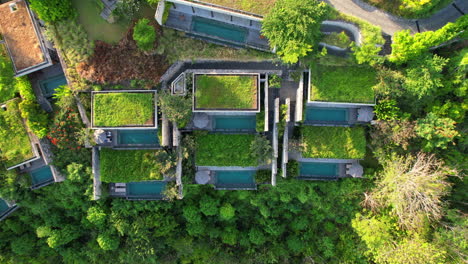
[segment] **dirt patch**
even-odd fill
[[[156,84],[169,66],[165,57],[157,54],[146,54],[139,50],[132,36],[134,23],[119,43],[115,45],[111,45],[101,41],[96,41],[95,46],[94,55],[86,62],[82,63],[77,66],[78,73],[84,78],[92,82],[101,84],[110,83],[119,83],[123,81],[131,80],[135,79],[152,81]],[[161,29],[154,21],[150,24],[155,27],[158,37],[161,35]],[[155,48],[158,46],[156,42]]]

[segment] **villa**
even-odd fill
[[[174,173],[162,173],[162,162],[170,162],[171,154],[170,145],[171,133],[169,124],[163,114],[161,124],[158,124],[157,93],[153,90],[125,90],[123,91],[108,91],[92,92],[91,100],[91,127],[94,131],[96,145],[93,149],[93,163],[95,200],[100,198],[102,182],[108,183],[111,196],[125,198],[131,200],[160,200],[165,198],[163,192],[172,185],[176,177]]]
[[[12,62],[15,74],[17,77],[37,71],[52,65],[51,59],[40,30],[37,24],[33,14],[30,10],[26,1],[22,0],[17,1],[15,0],[0,5],[0,44],[3,44]]]
[[[3,104],[0,110],[0,116],[7,125],[1,127],[1,133],[5,135],[0,142],[1,155],[4,160],[4,163],[7,170],[17,169],[19,173],[29,175],[31,180],[31,189],[37,189],[55,182],[60,182],[64,180],[63,177],[52,163],[52,155],[48,144],[43,141],[38,139],[33,133],[29,132],[20,114],[19,108],[20,98],[15,98]]]

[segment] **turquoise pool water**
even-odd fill
[[[255,175],[255,171],[215,171],[216,183],[217,188],[255,188],[256,185],[254,177]]]
[[[235,42],[244,43],[247,35],[247,30],[243,28],[232,25],[225,23],[204,18],[198,17],[194,17],[192,21],[192,31],[203,34],[217,37],[223,39]]]
[[[308,162],[304,162],[300,163],[300,176],[307,177],[315,176],[316,177],[337,177],[338,175],[338,164],[334,163],[328,163]]]
[[[317,121],[338,122],[344,122],[348,121],[348,109],[346,108],[324,108],[314,107],[310,107],[308,108],[307,109],[306,116],[306,120],[309,121]]]
[[[215,122],[215,129],[239,130],[255,130],[256,126],[256,115],[250,115],[248,116],[217,116],[214,118]]]
[[[165,188],[167,183],[166,182],[154,181],[148,181],[144,182],[135,182],[127,183],[127,195],[132,198],[150,198],[152,197],[157,198],[161,198],[162,196],[162,192],[163,192]]]
[[[32,180],[33,186],[35,186],[44,183],[48,181],[53,180],[53,177],[51,169],[49,166],[45,166],[43,167],[33,171],[30,173]]]
[[[1,214],[8,210],[9,208],[8,204],[2,199],[0,199],[0,214]]]
[[[40,86],[43,93],[45,97],[51,97],[55,93],[55,89],[62,85],[67,85],[67,82],[65,77],[62,73],[61,75],[56,76],[40,81]]]
[[[118,142],[119,144],[130,145],[140,144],[151,145],[159,145],[158,135],[157,134],[157,130],[119,130],[118,135]]]

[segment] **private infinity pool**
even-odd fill
[[[0,199],[0,215],[1,215],[6,212],[9,208],[8,204],[2,199]]]
[[[240,43],[244,43],[247,35],[247,30],[241,27],[240,27],[225,23],[204,18],[200,17],[194,17],[192,21],[192,30],[197,33],[204,35],[213,36],[222,39],[226,40]]]
[[[244,189],[242,188],[251,189],[256,189],[255,176],[255,171],[251,170],[239,170],[237,171],[215,171],[215,182],[216,188],[223,188],[230,189],[228,188],[237,189]]]
[[[249,115],[247,116],[218,116],[214,117],[214,128],[216,129],[229,130],[255,130],[256,126],[256,115]]]
[[[338,164],[334,163],[330,163],[308,162],[301,162],[300,165],[300,175],[301,177],[322,178],[334,178],[338,177],[339,173]]]
[[[67,81],[64,75],[62,74],[40,81],[39,84],[44,96],[48,98],[53,96],[55,92],[55,89],[62,85],[67,85]]]
[[[159,145],[159,141],[157,133],[157,130],[119,130],[118,135],[118,143],[124,145]]]
[[[127,197],[130,199],[162,199],[163,197],[162,191],[163,192],[167,184],[166,182],[158,181],[146,181],[142,182],[135,182],[127,183]]]
[[[32,181],[32,185],[33,187],[37,186],[50,182],[54,180],[52,172],[50,166],[45,166],[35,170],[30,173]]]
[[[306,120],[309,121],[314,121],[335,122],[347,122],[348,120],[348,109],[346,108],[330,108],[312,107],[308,107],[307,109],[306,116]]]

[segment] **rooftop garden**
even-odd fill
[[[210,3],[222,6],[240,10],[264,16],[269,12],[274,5],[276,1],[277,0],[258,0],[254,1],[236,0],[204,0],[204,2]]]
[[[339,102],[362,103],[374,103],[374,93],[373,86],[377,84],[376,72],[373,68],[369,67],[355,65],[353,66],[345,66],[323,65],[320,64],[311,66],[311,74],[312,78],[311,82],[310,101],[316,101]]]
[[[257,109],[258,88],[257,77],[256,75],[195,75],[195,109],[239,109],[253,110]]]
[[[196,137],[196,166],[240,166],[245,167],[258,165],[257,159],[253,158],[254,154],[251,150],[252,143],[255,139],[255,135],[225,134],[198,134]]]
[[[35,157],[25,125],[21,117],[18,105],[20,101],[19,99],[13,99],[6,103],[7,110],[0,109],[0,145],[1,155],[4,160],[7,167],[10,167],[33,158]]]
[[[103,148],[100,152],[100,160],[101,180],[104,182],[126,182],[154,180],[163,180],[163,172],[166,164],[162,162],[158,162],[157,156],[159,156],[164,151],[158,150],[115,150]]]
[[[304,158],[324,158],[347,159],[363,159],[366,151],[366,142],[364,129],[360,127],[355,127],[351,128],[347,127],[330,127],[306,126],[302,128],[302,140],[301,144],[303,148],[302,154]]]
[[[108,127],[143,126],[155,126],[155,94],[152,92],[113,92],[109,93],[95,93],[93,97],[93,125],[96,127]]]

